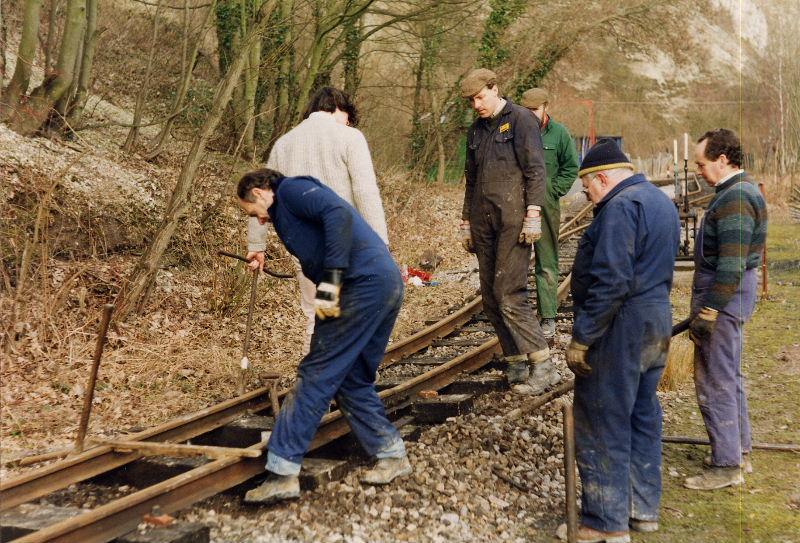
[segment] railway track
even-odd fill
[[[209,461],[195,468],[15,540],[19,543],[60,542],[103,543],[136,529],[142,518],[157,506],[165,513],[177,512],[198,501],[233,487],[263,473],[265,441],[260,441],[243,448],[201,447],[193,449],[180,445],[229,424],[246,415],[271,416],[274,398],[270,397],[271,387],[264,387],[200,411],[182,416],[150,429],[127,436],[125,440],[95,445],[81,453],[0,483],[0,511],[4,511],[130,464],[173,443],[176,455],[205,453]],[[408,408],[422,390],[440,390],[455,382],[464,374],[471,374],[487,367],[501,350],[483,314],[481,297],[477,296],[462,307],[413,335],[392,345],[386,352],[381,369],[380,395],[387,407],[387,413],[397,426],[410,423],[414,418],[407,415]],[[561,227],[559,240],[562,245],[562,261],[566,267],[574,255],[575,245],[570,243],[589,223],[587,217],[591,209],[589,204]],[[349,426],[337,409],[325,415],[310,449],[315,450],[349,433]],[[558,291],[559,303],[567,299],[570,277],[564,269]],[[555,390],[540,397],[541,401],[551,400],[569,389],[569,382],[564,382]],[[289,391],[278,392],[279,400]]]

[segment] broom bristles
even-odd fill
[[[682,384],[691,380],[693,375],[693,369],[695,345],[689,338],[687,334],[683,334],[671,339],[666,366],[661,378],[658,389],[662,391],[672,391],[677,389]]]

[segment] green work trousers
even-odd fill
[[[558,239],[560,224],[560,206],[559,201],[554,199],[548,194],[546,198],[546,204],[541,208],[542,224],[542,237],[534,243],[535,255],[535,272],[538,312],[541,318],[556,318],[558,306],[557,295],[559,272]]]

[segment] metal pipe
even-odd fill
[[[84,396],[84,402],[73,453],[77,454],[83,451],[84,443],[91,411],[97,375],[103,352],[104,345],[110,320],[115,307],[113,304],[105,304],[103,308],[103,313],[98,334],[92,365]]]
[[[800,453],[800,445],[791,443],[785,444],[761,443],[752,443],[752,449],[791,452],[796,452]],[[698,445],[711,445],[708,439],[696,438],[685,436],[662,436],[662,442],[667,443]]]
[[[257,288],[259,273],[253,273],[252,277],[251,294],[249,303],[246,327],[246,332],[243,347],[243,352],[240,367],[240,372],[238,388],[238,395],[243,395],[245,388],[245,376],[247,371],[250,367],[250,362],[248,356],[251,331],[253,314],[257,293]]]
[[[565,402],[562,409],[563,415],[563,431],[564,453],[565,481],[566,492],[565,499],[566,503],[567,533],[567,539],[568,543],[575,543],[577,534],[577,490],[575,468],[575,443],[574,428],[573,407],[571,403]]]
[[[276,278],[283,279],[291,279],[296,276],[289,274],[285,274],[277,272],[271,270],[265,266],[262,270],[266,274]],[[226,256],[247,263],[251,262],[246,257],[233,253],[225,251],[220,250],[216,253],[221,256]]]

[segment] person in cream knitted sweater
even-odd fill
[[[321,181],[354,207],[369,225],[388,246],[388,234],[383,207],[367,142],[363,134],[353,126],[358,122],[357,111],[347,94],[340,90],[330,87],[324,87],[317,91],[311,99],[303,121],[277,140],[269,156],[267,168],[282,172],[285,176],[311,176]],[[269,225],[262,225],[251,217],[248,222],[247,245],[251,268],[264,267],[264,253]],[[315,320],[313,301],[316,291],[316,285],[302,274],[298,266],[297,278],[300,285],[301,307],[308,320],[303,354],[309,351]]]

